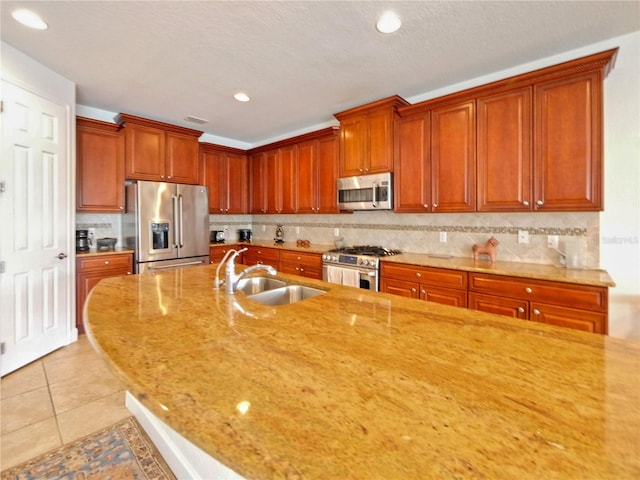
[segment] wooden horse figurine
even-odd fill
[[[495,262],[496,257],[497,253],[497,246],[499,245],[499,241],[493,236],[486,242],[485,246],[481,246],[474,244],[472,248],[473,252],[474,261],[478,261],[480,254],[486,254],[489,256],[492,263]]]

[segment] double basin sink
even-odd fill
[[[257,276],[255,277],[243,278],[238,283],[236,290],[244,292],[247,298],[262,304],[270,306],[275,306],[291,304],[320,295],[326,292],[323,290],[301,285],[289,284],[281,280],[270,277]]]

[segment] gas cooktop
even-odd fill
[[[380,246],[371,246],[367,245],[365,246],[357,246],[338,248],[329,250],[330,253],[340,253],[344,254],[357,255],[379,257],[395,255],[401,253],[401,251],[396,249],[390,249],[384,248]]]

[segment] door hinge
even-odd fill
[[[0,261],[0,274],[5,273],[5,263],[4,261]]]
[[[4,193],[6,189],[6,182],[4,180],[0,180],[0,193]]]
[[[5,352],[5,342],[1,342],[0,345],[0,355],[3,355]]]
[[[4,109],[4,102],[2,101],[0,101],[0,113],[3,113]]]

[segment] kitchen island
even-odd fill
[[[240,291],[234,296],[212,289],[216,265],[153,274],[104,279],[93,290],[83,312],[90,341],[125,384],[131,395],[162,422],[234,472],[249,479],[308,478],[416,479],[421,478],[640,478],[640,345],[618,339],[509,318],[281,274],[277,278],[326,290],[324,294],[289,305],[266,306],[249,299]]]

